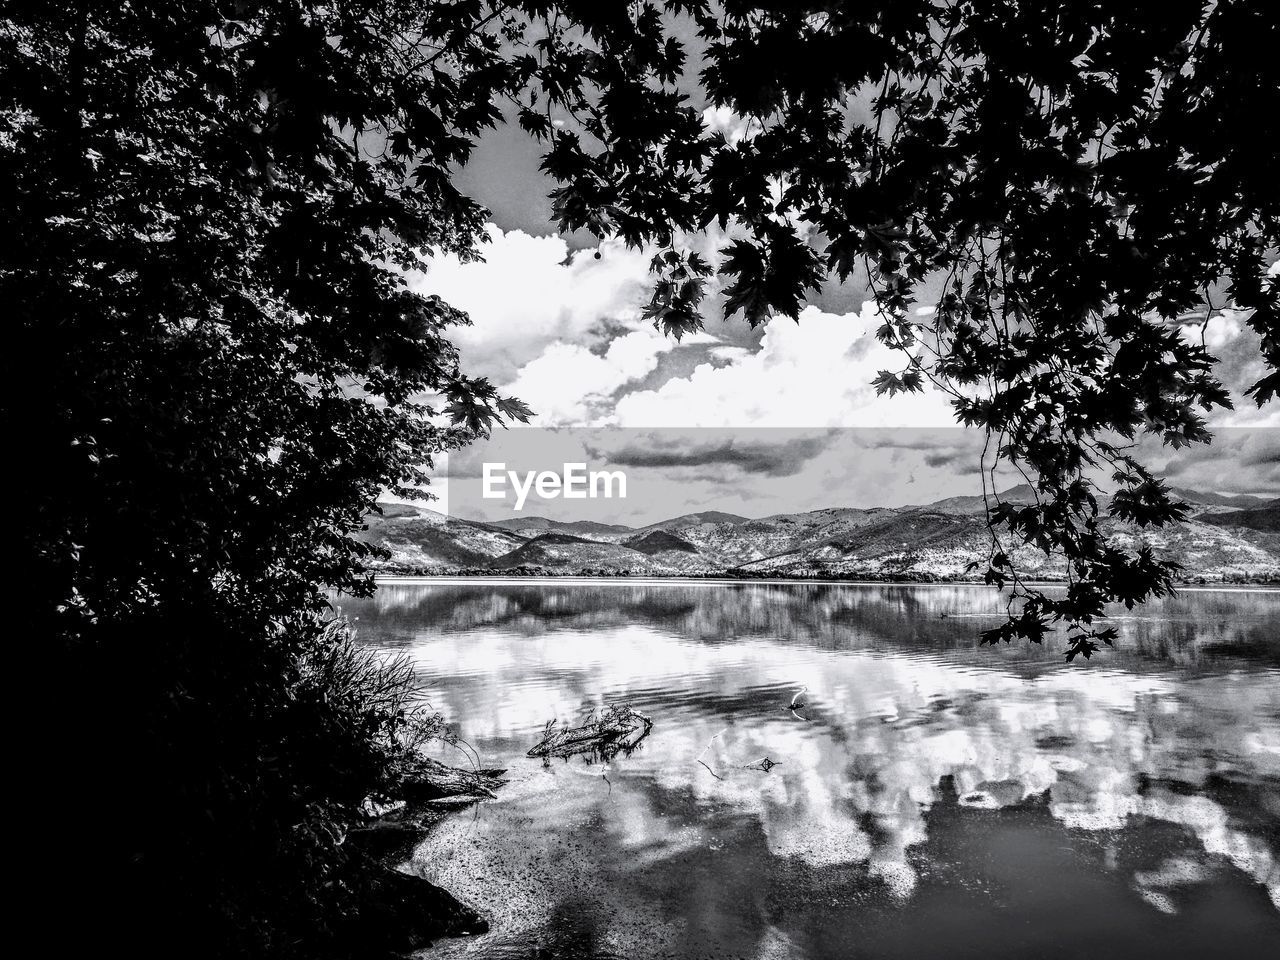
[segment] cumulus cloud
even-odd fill
[[[892,427],[946,426],[954,423],[953,413],[944,395],[930,388],[923,393],[895,397],[877,396],[870,384],[880,369],[900,369],[902,356],[873,337],[880,320],[873,305],[865,304],[859,313],[839,315],[825,313],[812,306],[803,309],[797,322],[777,317],[770,323],[756,353],[720,352],[721,365],[701,364],[689,376],[671,379],[656,389],[628,392],[618,398],[614,423],[635,427],[679,426]]]
[[[411,289],[438,296],[468,313],[473,324],[450,332],[469,374],[486,376],[533,407],[536,423],[546,426],[607,422],[612,414],[612,395],[654,372],[662,356],[682,351],[728,351],[727,357],[737,356],[741,348],[704,333],[685,336],[680,342],[662,335],[640,315],[652,280],[649,270],[651,251],[628,250],[621,242],[605,242],[596,250],[571,251],[560,237],[538,237],[490,226],[481,262],[463,262],[451,254],[432,258],[406,276]],[[707,235],[696,245],[704,256],[721,238]],[[714,310],[714,284],[707,309]]]
[[[1207,315],[1203,312],[1181,318],[1181,335],[1189,342],[1203,344],[1218,362],[1213,373],[1228,387],[1233,406],[1230,410],[1215,409],[1211,416],[1211,422],[1218,426],[1280,427],[1280,404],[1271,402],[1260,409],[1252,398],[1245,396],[1245,391],[1267,373],[1262,356],[1260,336],[1247,324],[1249,312],[1226,308]]]
[[[620,325],[626,330],[638,323],[649,267],[648,256],[617,243],[605,243],[599,248],[600,258],[588,249],[572,253],[560,237],[533,237],[519,231],[504,232],[491,225],[483,262],[464,263],[451,254],[434,258],[407,276],[410,287],[418,292],[436,294],[470,315],[473,326],[455,329],[450,337],[460,348],[468,370],[503,384],[513,381],[522,367],[543,355],[553,344],[561,343],[590,349],[610,340]]]
[[[608,416],[611,411],[614,393],[627,384],[638,380],[656,368],[661,355],[677,347],[676,342],[647,327],[625,333],[608,343],[601,354],[577,344],[557,341],[549,345],[538,357],[522,367],[507,390],[533,406],[539,423],[546,425],[584,424]],[[685,337],[684,346],[696,342],[715,341],[709,337]]]
[[[453,332],[469,372],[487,377],[534,408],[537,424],[651,427],[944,427],[955,423],[949,402],[939,391],[896,397],[878,397],[869,384],[880,369],[901,369],[902,357],[873,338],[880,319],[869,301],[853,312],[837,313],[806,306],[798,323],[776,317],[760,335],[735,320],[677,343],[659,333],[640,316],[649,286],[649,251],[634,251],[614,242],[574,253],[560,237],[541,237],[490,227],[484,262],[463,263],[451,255],[434,258],[407,277],[413,289],[436,294],[470,314],[474,325]],[[1248,327],[1246,314],[1226,309],[1205,317],[1184,317],[1183,336],[1203,342],[1220,361],[1217,373],[1232,389],[1235,410],[1215,412],[1214,426],[1280,427],[1280,403],[1259,410],[1242,390],[1264,374],[1257,335]],[[751,135],[750,124],[726,109],[707,108],[703,125],[732,139]],[[698,238],[699,251],[712,258],[722,236]],[[714,284],[707,306],[708,317],[716,312]]]

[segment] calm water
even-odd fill
[[[428,696],[489,766],[506,767],[511,780],[498,799],[447,819],[416,852],[411,867],[488,913],[493,933],[437,946],[428,956],[521,957],[980,958],[1280,956],[1280,591],[1192,592],[1120,620],[1121,648],[1087,664],[1065,665],[1054,646],[975,649],[974,636],[1000,607],[988,590],[968,587],[555,582],[383,585],[372,600],[344,604],[366,642],[411,656],[429,686]],[[604,764],[526,759],[548,720],[574,723],[612,702],[626,702],[653,718],[653,733],[633,755]],[[779,764],[767,772],[747,767],[765,756]]]

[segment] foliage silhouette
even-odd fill
[[[723,287],[724,311],[757,325],[776,315],[796,318],[807,292],[828,280],[865,279],[881,311],[880,339],[902,352],[903,366],[877,375],[875,388],[891,395],[933,385],[949,395],[959,422],[986,431],[983,472],[992,536],[985,578],[1010,592],[1010,620],[982,640],[1040,639],[1054,622],[1068,627],[1067,659],[1090,655],[1115,632],[1098,624],[1108,603],[1132,605],[1170,591],[1179,567],[1145,548],[1119,550],[1099,530],[1100,513],[1156,527],[1184,517],[1184,507],[1132,454],[1135,439],[1147,432],[1176,447],[1210,441],[1206,413],[1232,404],[1203,341],[1183,336],[1178,319],[1230,304],[1259,335],[1266,373],[1248,392],[1259,406],[1280,393],[1280,274],[1269,268],[1280,247],[1280,197],[1273,174],[1280,159],[1280,80],[1271,51],[1280,35],[1280,15],[1264,0],[1103,3],[1092,0],[984,0],[774,4],[672,0],[663,4],[608,5],[550,24],[531,45],[538,62],[532,73],[551,105],[537,115],[533,95],[519,113],[522,126],[548,141],[543,168],[561,184],[553,196],[561,226],[659,248],[648,318],[676,337],[702,327],[701,300],[715,276]],[[1009,560],[1009,538],[1067,557],[1071,578],[1064,596],[1048,596],[1023,582]],[[997,467],[1018,471],[1037,493],[1037,503],[1022,507],[1000,502],[994,484]],[[704,129],[695,102],[732,110],[742,128],[730,137]],[[714,264],[688,250],[697,234],[715,227],[723,237]],[[703,69],[693,78],[686,58],[681,19],[695,25]],[[925,287],[940,291],[924,312],[916,308]],[[1115,489],[1106,507],[1099,505],[1100,482]]]
[[[5,359],[11,390],[5,421],[31,469],[19,472],[19,561],[30,582],[24,624],[61,682],[52,740],[75,750],[45,784],[50,822],[68,825],[46,862],[93,876],[73,905],[85,935],[142,953],[317,955],[409,947],[386,919],[385,880],[343,841],[369,799],[395,799],[406,760],[411,675],[367,661],[325,620],[328,588],[367,593],[366,547],[352,536],[383,488],[412,495],[436,453],[527,410],[461,370],[446,331],[467,318],[440,301],[411,293],[398,272],[427,248],[473,257],[484,213],[450,186],[449,171],[494,112],[491,100],[510,76],[406,69],[420,49],[406,38],[426,15],[443,43],[454,44],[452,14],[415,3],[197,3],[6,5],[0,25],[0,201],[11,236],[0,261],[0,287],[14,339]],[[87,836],[75,829],[88,805],[95,811]]]

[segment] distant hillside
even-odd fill
[[[1192,504],[1221,508],[1231,508],[1246,510],[1268,506],[1268,501],[1263,498],[1250,495],[1225,495],[1209,492],[1202,492],[1190,490],[1183,488],[1174,487],[1170,490],[1175,496]]]
[[[550,533],[534,537],[513,550],[493,560],[489,566],[495,570],[506,570],[514,568],[544,568],[569,571],[590,570],[594,572],[641,574],[673,574],[679,572],[678,568],[663,564],[660,559],[618,544],[591,540],[561,533]]]
[[[972,511],[959,512],[954,503],[948,503],[942,511],[929,507],[886,512],[845,533],[746,565],[746,571],[809,576],[912,576],[945,579],[965,578],[970,563],[983,557],[990,540],[984,516]],[[1061,562],[1052,562],[1034,551],[1020,550],[1014,553],[1015,560],[1029,576],[1060,577],[1064,569]]]
[[[531,537],[548,532],[563,533],[590,538],[630,535],[635,532],[633,528],[622,525],[583,521],[562,522],[540,517],[514,517],[490,523],[489,525]]]
[[[648,555],[652,555],[670,551],[674,551],[697,554],[698,550],[693,544],[673,534],[660,530],[625,541],[625,545],[632,549]]]
[[[365,541],[384,548],[392,554],[391,566],[400,569],[414,567],[435,568],[468,567],[482,565],[515,549],[525,542],[519,535],[493,526],[450,518],[426,508],[396,504],[383,504],[381,517],[371,513],[366,519],[366,530],[361,536]]]
[[[898,508],[835,508],[755,519],[714,511],[685,515],[635,530],[622,525],[515,518],[490,524],[449,518],[424,508],[386,505],[382,516],[369,515],[364,538],[390,552],[383,570],[415,573],[494,572],[651,576],[706,575],[896,579],[966,579],[970,562],[984,559],[990,540],[982,497],[954,497],[929,505]],[[1220,495],[1178,491],[1178,495],[1198,508],[1188,522],[1160,530],[1143,530],[1109,520],[1103,529],[1116,543],[1128,546],[1141,542],[1182,564],[1187,580],[1280,580],[1280,505],[1250,497],[1248,509],[1232,509]],[[1026,575],[1050,579],[1064,575],[1064,562],[1025,548],[1014,550],[1014,561]],[[1004,491],[1002,500],[1028,503],[1034,496],[1026,487]]]
[[[751,523],[750,519],[736,515],[718,511],[705,512],[688,514],[641,528],[639,532],[679,529],[700,525],[728,524],[733,525]]]
[[[926,505],[906,509],[926,509],[937,513],[971,514],[986,515],[986,501],[982,495],[969,495],[949,498]],[[999,496],[1002,501],[1017,504],[1030,504],[1035,502],[1035,493],[1029,485],[1022,484],[1002,492]]]
[[[1201,522],[1227,528],[1245,528],[1253,530],[1276,533],[1280,533],[1280,504],[1274,503],[1260,508],[1201,514],[1198,518]]]

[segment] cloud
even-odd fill
[[[785,438],[774,440],[737,437],[701,439],[686,445],[649,434],[645,438],[649,443],[636,443],[609,452],[610,462],[621,466],[663,468],[712,466],[737,469],[745,473],[777,477],[793,476],[801,471],[807,463],[827,449],[831,437],[825,433],[821,435]]]
[[[630,250],[614,242],[575,252],[560,237],[538,237],[490,226],[483,262],[464,263],[451,256],[436,257],[407,275],[411,288],[438,295],[469,313],[474,325],[452,332],[469,373],[486,376],[533,407],[539,425],[774,427],[941,427],[955,424],[948,399],[937,390],[897,397],[878,397],[869,385],[880,369],[902,369],[902,357],[873,338],[880,319],[869,302],[843,314],[806,306],[798,323],[777,317],[760,333],[735,320],[677,343],[659,334],[640,316],[650,282],[649,251]],[[1184,322],[1183,335],[1198,342],[1201,337],[1220,362],[1216,372],[1232,390],[1235,410],[1214,412],[1214,426],[1280,426],[1280,403],[1259,410],[1242,390],[1264,374],[1258,339],[1241,312],[1219,310],[1206,322]],[[708,108],[703,119],[708,128],[736,136],[748,133],[742,121],[729,111]],[[696,238],[698,250],[713,259],[722,235]],[[708,317],[717,312],[718,291],[713,283],[707,304]]]
[[[448,820],[418,854],[445,885],[509,907],[512,924],[556,915],[556,904],[527,904],[505,887],[512,875],[559,873],[537,889],[561,891],[601,862],[669,869],[693,856],[715,856],[707,825],[747,818],[772,857],[807,865],[781,874],[798,896],[830,894],[832,877],[822,867],[866,865],[898,896],[911,896],[924,846],[946,825],[929,815],[949,782],[962,806],[992,809],[1015,807],[1034,797],[1040,815],[1100,839],[1158,820],[1180,838],[1162,855],[1179,854],[1216,876],[1230,863],[1264,888],[1280,907],[1280,863],[1254,806],[1225,807],[1214,797],[1212,757],[1227,755],[1246,783],[1267,784],[1280,774],[1280,756],[1273,747],[1277,690],[1266,671],[1206,671],[1190,683],[1142,662],[1164,634],[1147,616],[1121,618],[1122,649],[1133,659],[1107,670],[1042,669],[1039,653],[994,652],[957,670],[958,651],[929,646],[948,634],[941,625],[1000,613],[998,597],[969,588],[942,586],[924,592],[787,589],[752,584],[735,591],[735,604],[700,587],[563,589],[545,618],[517,599],[471,590],[428,605],[412,587],[383,587],[375,601],[388,615],[417,602],[419,629],[433,641],[406,648],[434,672],[456,678],[437,703],[487,759],[517,765],[508,792],[477,821]],[[613,697],[646,696],[672,690],[680,721],[655,728],[653,745],[624,762],[633,773],[602,790],[598,768],[575,764],[539,765],[511,752],[511,742],[535,742],[548,717],[573,718]],[[1192,595],[1167,602],[1152,615],[1202,626],[1174,655],[1188,658],[1260,635],[1274,603],[1258,599],[1251,623],[1218,623]],[[555,796],[563,832],[584,821],[602,825],[548,851],[523,825]],[[600,902],[634,905],[637,886],[629,871],[600,871]],[[1116,867],[1111,881],[1158,891],[1169,883],[1154,873],[1161,860]],[[814,724],[799,723],[780,707],[803,684]],[[741,767],[765,754],[784,762],[765,778]],[[507,847],[517,864],[490,855],[504,835],[522,840]],[[486,843],[458,842],[458,832],[491,832]],[[913,626],[910,643],[892,635],[904,622]],[[492,639],[480,648],[471,639],[481,625]],[[719,874],[708,868],[696,873],[714,885]]]
[[[1204,312],[1182,318],[1195,321],[1181,324],[1181,335],[1189,342],[1202,344],[1218,361],[1213,373],[1227,386],[1234,409],[1215,409],[1209,417],[1215,426],[1280,427],[1280,404],[1271,402],[1260,409],[1252,398],[1245,396],[1245,390],[1266,375],[1266,367],[1262,356],[1260,335],[1247,324],[1249,313],[1228,308],[1215,312],[1206,319]]]
[[[973,449],[969,448],[949,448],[928,453],[924,457],[924,464],[931,468],[958,466],[962,468],[962,472],[972,472],[977,462],[977,458]]]
[[[711,349],[707,352],[715,359],[726,363],[737,362],[744,360],[751,356],[752,351],[743,347],[728,345],[709,348]]]
[[[450,337],[460,348],[469,373],[487,376],[500,384],[512,382],[520,370],[557,342],[591,349],[613,340],[620,326],[626,331],[640,324],[639,312],[648,280],[649,257],[643,252],[627,249],[621,243],[609,242],[599,246],[599,260],[591,250],[572,252],[560,237],[533,237],[519,231],[505,232],[490,225],[482,262],[463,263],[450,254],[425,261],[423,269],[406,275],[412,290],[437,295],[470,315],[473,325],[452,330]]]
[[[1280,431],[1272,428],[1216,428],[1212,444],[1200,444],[1178,450],[1163,446],[1158,438],[1148,437],[1141,442],[1137,451],[1138,459],[1162,476],[1185,488],[1227,494],[1242,493],[1269,496],[1280,495]]]
[[[651,251],[630,250],[617,240],[601,243],[597,250],[572,251],[560,237],[538,237],[489,225],[483,261],[463,262],[451,254],[425,260],[423,269],[406,274],[411,289],[436,296],[469,314],[471,325],[454,329],[449,335],[461,350],[464,367],[470,374],[485,376],[533,407],[538,425],[550,426],[607,422],[612,414],[612,395],[655,372],[662,357],[675,354],[731,358],[746,352],[733,340],[755,341],[743,323],[727,331],[730,341],[701,332],[678,341],[661,335],[641,314],[653,279],[650,273]],[[696,238],[695,247],[707,257],[723,237],[714,233]],[[713,282],[707,300],[707,313],[716,311],[719,292]]]
[[[471,518],[497,520],[511,515],[509,503],[483,499],[480,481],[484,462],[503,462],[509,470],[561,470],[565,463],[586,463],[591,470],[623,470],[627,477],[627,499],[541,500],[532,512],[556,520],[586,520],[643,525],[708,508],[755,517],[836,507],[870,507],[928,503],[954,495],[981,493],[977,469],[982,437],[977,432],[958,427],[934,430],[798,428],[677,428],[637,429],[612,427],[511,428],[449,455],[442,510]],[[929,467],[925,458],[940,454],[946,461],[942,467]]]
[[[627,384],[639,380],[656,368],[661,355],[676,348],[676,342],[647,327],[624,334],[609,342],[601,354],[580,345],[558,341],[549,345],[538,357],[522,367],[507,389],[512,395],[520,397],[534,409],[537,423],[545,425],[585,424],[606,417],[612,412],[614,393]],[[691,338],[685,338],[685,346],[691,342]]]
[[[702,111],[702,125],[707,132],[722,134],[730,146],[735,146],[743,140],[755,138],[763,129],[757,120],[742,117],[726,106],[716,107],[710,106]]]
[[[1259,466],[1280,467],[1280,436],[1270,435],[1255,445],[1253,449],[1245,452],[1240,461],[1241,466]]]
[[[619,396],[612,424],[640,427],[679,426],[864,427],[950,426],[955,420],[945,396],[930,387],[924,393],[893,397],[877,396],[870,384],[880,369],[901,369],[902,355],[878,342],[871,333],[880,321],[872,304],[865,304],[859,313],[834,315],[806,306],[796,323],[782,317],[772,320],[756,352],[720,351],[717,364],[702,364],[686,377],[674,378],[655,389],[630,392]]]

